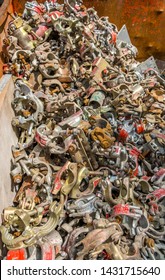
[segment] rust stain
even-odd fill
[[[1,77],[3,73],[2,68],[3,63],[2,58],[1,52],[3,43],[3,39],[6,37],[6,33],[9,21],[11,20],[11,18],[8,14],[8,12],[11,13],[13,13],[13,7],[11,2],[13,2],[10,0],[5,0],[1,7],[0,8],[0,77]]]
[[[96,11],[97,11],[99,16],[108,16],[110,22],[115,23],[119,30],[123,24],[126,24],[133,44],[137,47],[139,52],[138,57],[139,60],[143,60],[147,58],[152,55],[156,58],[161,60],[165,60],[164,28],[165,24],[165,0],[136,0],[132,1],[128,0],[84,0],[84,5],[87,7],[95,7]],[[13,6],[14,10],[18,13],[22,13],[26,0],[13,0]],[[45,2],[45,0],[38,0],[39,4]],[[63,1],[61,0],[58,2],[63,3]],[[1,15],[1,8],[0,13]]]
[[[132,1],[128,0],[104,0],[96,1],[90,0],[92,1],[83,1],[88,6],[94,6],[98,12],[99,16],[109,16],[109,20],[114,23],[115,23],[119,30],[123,24],[126,24],[132,42],[138,49],[138,59],[143,60],[147,58],[152,55],[156,58],[161,60],[165,60],[164,28],[165,24],[165,0],[136,0]]]

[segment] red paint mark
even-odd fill
[[[53,249],[51,245],[48,245],[47,250],[43,249],[43,253],[42,258],[44,260],[53,260]]]
[[[118,204],[119,205],[115,205],[113,208],[113,215],[112,213],[113,216],[120,215],[128,215],[130,212],[130,208],[128,204],[124,205]]]
[[[148,197],[145,198],[149,199],[153,198],[153,197],[158,200],[159,200],[164,197],[165,197],[165,189],[159,189],[154,191],[150,194],[146,196]]]
[[[119,134],[119,138],[120,140],[125,142],[128,136],[129,135],[127,131],[123,129],[120,129]]]
[[[43,147],[45,147],[46,143],[46,140],[42,138],[41,137],[38,132],[36,132],[35,139],[37,143],[38,143]]]
[[[143,176],[142,179],[146,181],[150,181],[148,180],[152,177],[147,176]]]
[[[97,178],[97,179],[93,181],[93,184],[94,188],[97,186],[101,179],[102,178]]]
[[[115,44],[117,39],[117,34],[116,33],[112,31],[111,36],[111,40],[108,42]]]
[[[26,251],[23,247],[22,249],[12,250],[8,251],[7,255],[6,260],[25,260],[27,259],[26,252]]]
[[[162,176],[165,172],[165,168],[161,168],[155,175],[157,177],[158,177]]]
[[[64,171],[67,170],[68,166],[70,162],[66,162],[66,164],[57,172],[54,182],[54,187],[52,191],[52,194],[57,194],[59,190],[60,190],[63,185],[61,181],[61,177]]]

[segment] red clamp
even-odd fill
[[[124,215],[134,218],[140,218],[142,214],[142,212],[139,207],[135,206],[128,205],[128,204],[123,205],[121,204],[117,204],[119,205],[115,205],[112,210],[112,216],[116,217],[114,216]]]
[[[159,188],[161,189],[158,189],[154,191],[146,196],[146,199],[153,199],[151,200],[155,199],[153,200],[158,201],[164,197],[165,197],[165,189]]]
[[[95,189],[96,187],[99,183],[101,179],[102,178],[95,178],[97,179],[93,181],[93,185]]]
[[[138,158],[141,153],[140,150],[138,150],[135,146],[133,149],[129,150],[129,153],[135,160],[136,165],[135,169],[134,169],[132,174],[135,176],[139,175],[138,174]]]
[[[42,39],[45,35],[45,33],[48,29],[49,28],[45,25],[39,25],[37,30],[36,31],[37,36],[41,37]]]
[[[47,242],[45,243],[41,246],[42,254],[42,260],[54,260],[55,258],[55,249],[53,245],[49,244]]]
[[[144,132],[145,128],[143,123],[141,122],[143,121],[139,121],[139,123],[135,123],[135,127],[138,134],[140,134]]]
[[[120,141],[125,142],[127,140],[129,133],[124,129],[119,129],[119,140],[122,140]]]
[[[38,143],[43,147],[45,147],[47,142],[47,137],[41,137],[41,136],[36,130],[35,139],[37,143]]]
[[[33,9],[36,13],[41,14],[43,14],[45,11],[45,6],[41,4],[42,5],[36,5]]]
[[[62,187],[63,185],[61,181],[61,177],[63,173],[64,172],[68,169],[68,165],[70,164],[69,160],[68,162],[66,162],[64,166],[57,172],[54,182],[54,186],[52,192],[52,194],[57,194]]]
[[[108,42],[111,43],[115,44],[117,39],[117,34],[113,31],[112,30],[111,36],[111,40]]]
[[[23,248],[15,250],[9,250],[7,254],[6,260],[26,260],[27,258],[27,254],[25,249]]]

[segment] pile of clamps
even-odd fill
[[[140,64],[136,59],[137,49],[132,45],[125,25],[118,33],[117,27],[108,21],[108,17],[99,17],[94,8],[86,8],[81,1],[65,0],[62,5],[52,0],[40,5],[37,1],[26,2],[22,16],[14,15],[8,27],[8,35],[4,41],[3,53],[5,58],[4,73],[12,73],[15,85],[14,98],[12,105],[16,114],[11,123],[18,135],[18,144],[12,147],[13,156],[11,174],[16,193],[12,206],[5,208],[2,215],[3,221],[0,230],[4,247],[4,259],[80,260],[99,259],[104,260],[165,259],[165,81],[152,56]]]

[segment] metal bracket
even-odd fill
[[[128,31],[126,25],[123,25],[119,32],[117,36],[117,45],[121,42],[119,41],[127,42],[125,43],[131,44],[131,42]]]
[[[150,57],[146,60],[138,65],[135,69],[136,72],[137,70],[140,74],[144,74],[145,71],[149,69],[149,68],[154,70],[160,74],[158,69],[157,65],[153,56]]]

